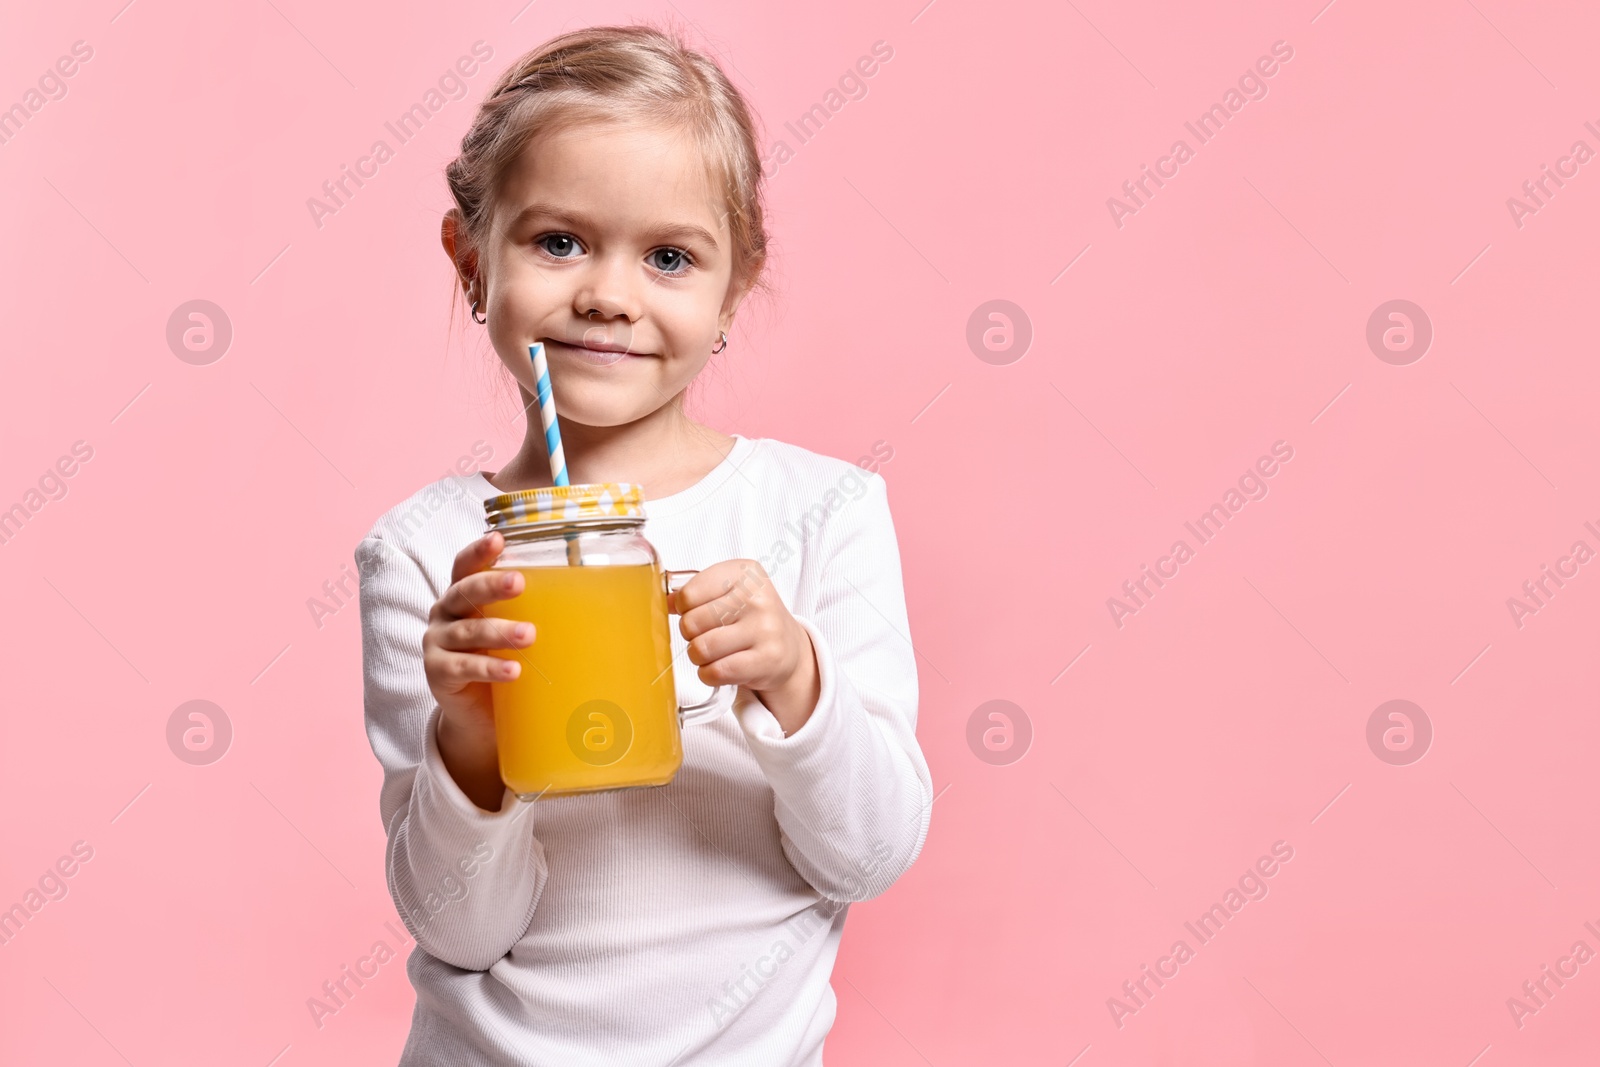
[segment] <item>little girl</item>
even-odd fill
[[[491,572],[505,538],[485,534],[485,498],[553,484],[536,407],[519,453],[496,472],[435,481],[383,515],[359,544],[366,728],[384,775],[381,796],[388,888],[417,945],[407,964],[418,999],[401,1065],[817,1067],[838,1006],[829,981],[850,902],[878,897],[914,863],[927,835],[934,793],[915,734],[918,688],[896,540],[882,476],[778,440],[727,435],[684,415],[684,391],[714,353],[724,351],[737,308],[761,277],[766,251],[758,145],[748,105],[714,62],[655,29],[594,28],[561,36],[519,59],[491,89],[446,174],[457,206],[443,218],[442,237],[476,321],[520,386],[525,412],[536,403],[528,346],[544,343],[571,483],[629,481],[643,486],[648,536],[667,569],[702,569],[675,596],[678,628],[701,683],[737,687],[722,716],[683,731],[684,764],[669,786],[520,800],[499,779],[490,688],[517,676],[521,664],[484,650],[529,648],[541,635],[484,616],[483,605],[521,593],[522,575]]]

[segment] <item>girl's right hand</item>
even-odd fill
[[[493,531],[462,549],[454,560],[451,585],[433,606],[423,640],[423,658],[428,685],[441,709],[439,732],[442,750],[448,734],[451,748],[476,763],[496,760],[494,723],[490,684],[517,678],[523,665],[515,659],[506,660],[474,651],[481,649],[515,649],[529,647],[535,639],[534,625],[487,617],[482,610],[485,605],[521,594],[525,580],[519,571],[490,569],[505,547],[502,533]]]

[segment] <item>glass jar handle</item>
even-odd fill
[[[688,705],[679,705],[678,712],[680,726],[689,726],[711,721],[720,716],[725,709],[718,706],[725,690],[735,688],[725,684],[714,687],[709,697],[703,701]],[[678,591],[678,586],[674,584],[677,579],[682,578],[686,579],[700,573],[696,568],[687,570],[663,570],[663,588],[669,596]]]

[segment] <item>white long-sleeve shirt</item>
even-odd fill
[[[724,715],[683,729],[683,767],[667,787],[519,800],[507,788],[499,812],[481,810],[463,793],[441,761],[435,732],[440,711],[424,679],[422,640],[430,609],[449,585],[455,553],[486,531],[482,500],[500,493],[481,473],[434,482],[383,515],[358,546],[366,731],[385,774],[380,801],[390,893],[416,944],[406,966],[418,998],[400,1067],[583,1067],[818,1067],[837,1006],[829,981],[850,902],[878,897],[910,866],[925,842],[933,799],[930,775],[916,738],[918,683],[906,613],[899,554],[882,475],[780,441],[737,436],[731,453],[701,481],[678,493],[645,501],[645,534],[669,569],[703,568],[734,557],[759,560],[816,648],[821,693],[814,714],[790,737],[753,693],[740,686]],[[673,616],[670,628],[679,698],[706,697]]]

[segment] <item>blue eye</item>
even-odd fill
[[[535,241],[551,256],[558,259],[571,258],[570,252],[578,247],[576,241],[570,235],[557,233],[544,235]],[[564,250],[559,252],[551,248],[552,244],[562,245]]]
[[[688,272],[686,267],[693,264],[686,252],[680,249],[666,247],[651,253],[652,257],[665,256],[669,258],[667,265],[658,261],[652,264],[658,270],[667,274],[679,274]]]

